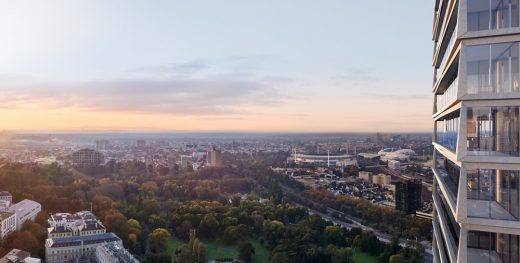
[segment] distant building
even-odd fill
[[[359,178],[364,180],[368,182],[371,182],[372,180],[372,173],[367,171],[359,171],[359,175],[358,173]]]
[[[36,202],[31,200],[26,199],[14,204],[9,207],[8,211],[11,213],[15,213],[16,215],[16,225],[17,223],[16,229],[20,231],[23,225],[27,220],[31,220],[33,221],[35,220],[38,213],[41,212],[41,206],[40,204]]]
[[[136,143],[138,148],[145,148],[146,146],[146,140],[140,139],[139,141],[138,139]]]
[[[399,171],[401,166],[400,165],[400,161],[394,160],[388,160],[388,168],[394,170]]]
[[[96,259],[96,263],[139,263],[139,261],[133,257],[131,253],[130,253],[122,246],[117,242],[107,242],[109,243],[104,243],[96,247],[96,253],[95,251]]]
[[[422,181],[417,179],[409,180],[404,182],[400,182],[396,183],[395,198],[396,205],[396,209],[408,214],[414,214],[420,208],[421,204]]]
[[[9,201],[7,202],[12,203],[12,195],[7,191],[0,191],[0,201]]]
[[[106,150],[108,147],[109,141],[107,140],[97,140],[96,143],[96,150]]]
[[[339,155],[323,154],[304,154],[294,153],[286,160],[289,162],[293,162],[297,164],[310,165],[328,167],[345,167],[355,165],[357,166],[357,161],[355,155],[343,154]]]
[[[76,165],[99,165],[103,163],[104,163],[104,158],[103,154],[95,150],[91,149],[82,149],[73,153],[73,164]]]
[[[39,263],[42,261],[38,258],[29,257],[32,255],[30,253],[22,250],[16,249],[12,249],[10,252],[0,259],[0,263]]]
[[[221,160],[221,152],[218,150],[217,150],[215,146],[211,146],[209,151],[207,155],[207,162],[208,166],[217,167],[215,166],[220,166],[222,165]]]
[[[188,165],[188,161],[191,160],[191,156],[183,155],[181,155],[181,168],[183,169],[187,169]]]
[[[16,215],[15,213],[5,212],[0,212],[0,240],[5,238],[8,235],[15,231],[16,231]]]
[[[1,200],[0,201],[0,212],[7,212],[11,204],[9,201]]]
[[[399,161],[404,161],[408,162],[412,158],[416,156],[416,154],[414,150],[408,149],[385,148],[378,152],[378,154],[380,157],[382,161],[394,160]]]
[[[372,178],[372,182],[373,184],[382,185],[390,185],[391,183],[391,177],[392,176],[383,174],[379,174],[377,175],[373,175]]]

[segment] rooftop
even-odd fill
[[[65,237],[59,238],[47,239],[47,243],[49,247],[61,247],[78,246],[82,244],[86,245],[93,244],[98,244],[108,242],[120,241],[121,239],[112,233],[105,233],[103,234],[92,235],[84,236],[79,236]]]
[[[0,221],[4,220],[12,216],[13,214],[14,216],[14,213],[6,212],[0,212]]]
[[[0,259],[0,263],[20,263],[25,261],[23,260],[29,257],[30,257],[30,253],[22,250],[16,249],[12,249],[11,251],[2,258]]]
[[[101,249],[103,250],[113,258],[115,262],[122,263],[130,263],[135,262],[135,263],[139,262],[125,249],[120,245],[114,242],[109,242],[111,243],[105,243],[97,248],[97,249]]]

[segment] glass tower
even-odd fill
[[[433,117],[434,173],[433,198],[434,202],[433,225],[433,249],[435,262],[489,262],[520,263],[520,109],[520,17],[519,0],[436,0],[433,27]]]

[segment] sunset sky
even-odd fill
[[[48,131],[238,131],[329,132],[422,132],[431,130],[431,111],[432,53],[431,32],[433,17],[433,1],[402,1],[298,0],[288,1],[272,0],[250,1],[236,0],[144,1],[130,0],[110,1],[102,0],[54,1],[0,0],[0,130]]]

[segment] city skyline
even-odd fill
[[[213,2],[201,1],[179,2],[159,1],[153,5],[135,1],[80,1],[74,2],[0,1],[0,44],[0,115],[1,129],[20,131],[157,131],[322,132],[426,132],[431,130],[431,97],[428,83],[431,83],[431,33],[424,28],[431,28],[433,3],[329,1],[317,4],[311,1],[285,2],[267,1],[246,3],[239,1]],[[400,18],[395,14],[402,14],[408,18]]]

